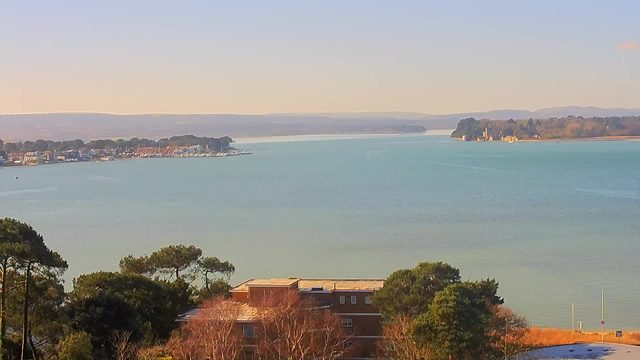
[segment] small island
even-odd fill
[[[568,116],[560,118],[516,120],[512,119],[506,120],[477,120],[473,118],[467,118],[460,120],[456,129],[451,134],[452,138],[464,141],[504,141],[511,142],[523,140],[587,139],[593,138],[616,139],[640,136],[640,116],[612,117],[596,117]]]
[[[239,151],[231,146],[234,140],[226,135],[220,138],[210,137],[198,137],[191,134],[156,140],[134,138],[127,140],[121,139],[115,140],[109,139],[93,140],[86,143],[80,139],[68,141],[60,141],[42,140],[7,143],[0,140],[0,166],[5,165],[17,166],[22,165],[33,165],[87,161],[112,161],[117,159],[134,158],[199,157],[220,157],[252,154],[245,151]]]

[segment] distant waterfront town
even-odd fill
[[[29,166],[47,164],[94,161],[114,161],[120,159],[167,158],[218,157],[249,155],[253,153],[247,151],[237,150],[229,145],[234,141],[229,137],[219,138],[201,138],[188,135],[169,139],[162,139],[157,141],[144,139],[120,140],[116,141],[110,140],[102,140],[92,141],[86,144],[76,142],[55,142],[39,140],[32,142],[3,144],[0,139],[0,166]],[[32,149],[33,147],[50,148],[46,150],[40,150]],[[25,149],[31,151],[11,151]]]

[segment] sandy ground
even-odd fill
[[[630,345],[606,343],[586,343],[551,347],[539,349],[531,352],[522,359],[537,359],[541,360],[552,359],[591,359],[614,360],[640,360],[640,347]]]

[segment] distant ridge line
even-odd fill
[[[392,134],[417,133],[432,130],[455,129],[460,119],[471,117],[478,119],[505,120],[512,118],[517,119],[563,117],[571,115],[587,117],[628,116],[640,116],[640,109],[565,106],[539,109],[534,111],[513,109],[508,109],[438,115],[416,112],[391,111],[387,112],[337,112],[264,114],[260,115],[244,114],[117,114],[94,112],[73,112],[18,114],[0,115],[0,138],[6,141],[18,141],[28,139],[66,140],[79,138],[87,140],[105,138],[130,138],[134,137],[159,138],[185,134],[193,134],[199,136],[215,136],[227,135],[233,138],[298,135],[371,134]]]

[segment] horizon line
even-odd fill
[[[150,115],[231,115],[254,116],[285,115],[311,115],[334,114],[365,114],[369,113],[373,114],[384,113],[397,113],[418,114],[428,116],[439,116],[460,114],[479,113],[497,111],[523,111],[534,112],[542,110],[555,109],[568,107],[587,108],[594,108],[606,110],[627,110],[640,111],[640,108],[630,107],[632,108],[620,107],[604,107],[589,105],[567,105],[561,106],[544,107],[533,110],[527,109],[507,108],[451,112],[445,113],[431,113],[418,111],[396,110],[374,111],[361,110],[357,111],[319,111],[297,112],[280,112],[258,113],[235,113],[231,112],[209,113],[191,113],[171,112],[161,113],[151,112],[129,113],[118,113],[94,111],[63,111],[41,112],[8,113],[0,114],[0,116],[19,115],[38,115],[61,114],[86,114],[109,115],[121,116]]]

